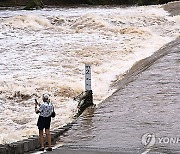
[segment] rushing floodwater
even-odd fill
[[[77,104],[72,98],[84,90],[84,64],[89,62],[92,66],[92,87],[94,95],[94,102],[97,104],[103,100],[115,90],[113,87],[113,81],[121,79],[123,73],[129,69],[135,62],[148,56],[160,48],[165,44],[173,40],[179,35],[180,29],[180,16],[174,16],[172,17],[159,6],[149,6],[145,7],[133,7],[125,8],[113,7],[107,8],[103,7],[89,8],[82,7],[74,8],[52,8],[32,11],[14,10],[1,10],[0,13],[0,99],[0,143],[7,143],[22,139],[37,133],[36,123],[38,116],[34,112],[34,98],[38,97],[40,102],[43,92],[49,92],[56,108],[57,116],[52,123],[52,128],[58,127],[70,121],[73,115],[76,111]]]
[[[128,154],[179,154],[180,150],[179,146],[180,142],[180,114],[178,114],[180,111],[179,103],[180,99],[180,69],[179,65],[180,61],[180,37],[169,44],[164,48],[158,51],[159,53],[152,56],[144,61],[148,67],[157,57],[159,59],[151,66],[139,74],[133,82],[128,82],[135,78],[135,73],[131,71],[132,76],[123,81],[124,83],[128,83],[124,88],[117,91],[100,104],[96,109],[92,108],[88,108],[82,116],[74,123],[72,128],[62,136],[59,139],[60,143],[66,145],[59,149],[68,147],[68,149],[74,149],[79,150],[78,154],[86,154],[80,151],[87,150],[102,151],[106,152],[102,154],[111,154],[107,151],[118,152],[115,154],[122,154],[124,150]],[[142,70],[139,64],[133,67],[133,70]],[[163,54],[167,53],[164,57],[159,58]],[[101,154],[97,152],[96,154]]]

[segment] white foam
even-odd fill
[[[0,64],[0,68],[1,72],[0,77],[0,112],[0,122],[1,128],[0,143],[12,142],[38,133],[36,125],[38,116],[34,112],[34,97],[41,101],[41,97],[44,92],[49,92],[54,103],[57,115],[52,121],[52,128],[59,127],[71,121],[76,111],[77,102],[72,99],[84,90],[84,64],[89,62],[92,66],[92,86],[94,97],[94,102],[97,104],[106,98],[114,92],[115,88],[110,86],[114,80],[120,79],[125,71],[126,71],[136,62],[152,54],[164,45],[179,36],[180,28],[179,16],[172,17],[159,6],[143,6],[139,7],[122,8],[116,7],[105,8],[101,7],[97,8],[57,8],[29,11],[24,11],[20,10],[14,11],[0,11],[0,55],[1,59]],[[15,132],[13,136],[11,132]]]

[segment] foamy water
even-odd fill
[[[6,10],[0,10],[0,86],[0,143],[7,143],[19,140],[38,133],[36,125],[38,115],[34,113],[34,98],[38,98],[40,102],[43,93],[48,92],[51,94],[51,99],[54,103],[57,115],[52,121],[52,129],[59,127],[71,121],[73,116],[76,111],[77,102],[72,99],[84,90],[84,64],[89,63],[92,67],[92,88],[94,95],[94,103],[97,104],[109,96],[116,89],[113,86],[113,81],[121,79],[123,73],[129,69],[136,62],[150,55],[167,43],[173,40],[179,35],[180,29],[180,16],[171,17],[159,6],[142,7],[120,8],[116,7],[104,8],[53,8],[31,11],[16,10],[18,11]]]

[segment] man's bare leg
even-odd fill
[[[51,136],[50,131],[51,130],[47,129],[45,130],[48,143],[48,148],[51,148]]]
[[[42,148],[44,148],[44,141],[43,134],[43,130],[39,130],[39,139],[41,147]]]

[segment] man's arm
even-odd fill
[[[37,105],[39,105],[38,101],[37,100],[36,98],[35,101],[35,113],[37,114],[41,112],[37,109]]]

